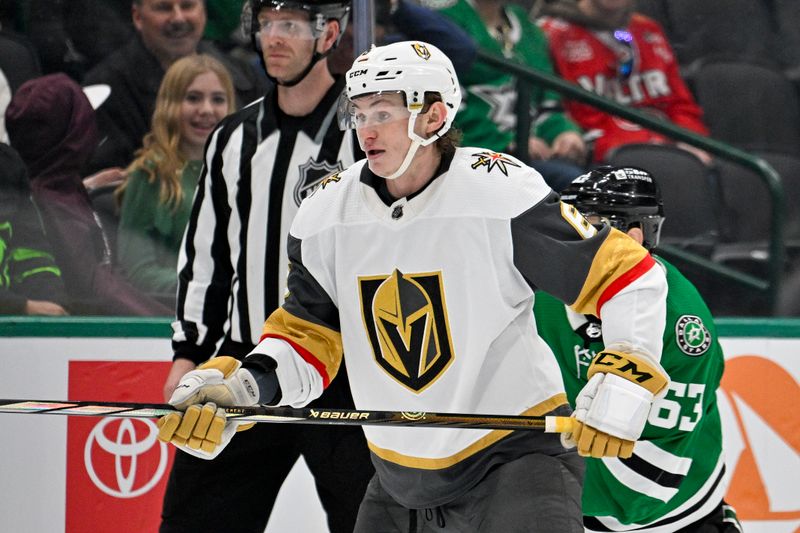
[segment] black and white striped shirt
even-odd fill
[[[213,355],[221,339],[252,345],[258,343],[265,318],[281,303],[285,290],[288,265],[286,247],[287,234],[300,202],[322,178],[353,163],[359,151],[352,135],[340,131],[337,124],[337,103],[345,81],[339,78],[312,113],[304,117],[291,117],[279,112],[275,88],[266,96],[223,120],[208,141],[203,169],[179,257],[178,270],[179,279],[176,316],[173,326],[173,347],[176,357],[184,357],[199,363]]]

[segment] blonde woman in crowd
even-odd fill
[[[185,57],[175,62],[167,71],[159,89],[150,132],[143,138],[143,146],[127,169],[127,180],[116,190],[117,199],[122,203],[117,246],[118,260],[132,282],[141,290],[173,298],[177,284],[176,267],[181,239],[190,214],[193,196],[203,165],[203,151],[206,140],[221,119],[235,109],[235,98],[230,74],[221,63],[208,55],[199,54]]]

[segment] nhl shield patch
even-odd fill
[[[293,195],[295,204],[299,206],[302,200],[309,196],[323,179],[336,172],[343,170],[342,164],[338,160],[334,165],[325,160],[319,161],[310,158],[307,162],[299,166],[299,178],[294,188]]]
[[[702,355],[708,350],[711,344],[711,335],[700,317],[693,315],[682,315],[677,319],[675,329],[676,339],[679,349],[686,354],[690,356],[695,357]]]
[[[415,393],[421,392],[437,380],[454,359],[454,355],[444,296],[441,272],[404,274],[397,270],[389,275],[359,277],[359,289],[364,323],[376,363],[392,378]]]

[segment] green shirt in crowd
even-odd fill
[[[515,77],[504,71],[475,61],[467,73],[459,73],[460,83],[465,90],[463,103],[454,123],[463,133],[462,145],[488,148],[495,151],[506,151],[514,139],[516,123],[515,105],[517,93]],[[433,9],[438,9],[467,32],[482,50],[514,61],[530,68],[552,74],[554,73],[545,34],[534,24],[530,22],[524,9],[514,4],[507,4],[504,9],[510,24],[506,40],[508,48],[490,33],[477,11],[467,0],[426,0],[425,5]],[[534,117],[532,135],[542,138],[550,145],[558,135],[567,131],[581,132],[580,128],[561,110],[560,94],[534,85],[531,89],[531,109]]]
[[[149,183],[146,173],[140,169],[131,174],[122,202],[117,244],[118,262],[134,285],[147,293],[166,295],[175,293],[177,286],[177,275],[176,271],[181,240],[190,216],[192,202],[202,167],[203,161],[189,161],[181,174],[183,196],[176,210],[160,201],[160,183],[156,180]]]

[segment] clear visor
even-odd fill
[[[300,40],[315,40],[321,35],[324,28],[324,23],[320,29],[306,18],[301,17],[283,18],[266,18],[258,19],[258,30],[255,35],[259,39],[270,37],[274,38]]]
[[[351,100],[344,94],[339,98],[338,115],[339,128],[343,130],[354,129],[359,129],[372,126],[378,126],[400,121],[408,120],[411,114],[404,102],[404,94],[399,91],[384,91],[357,97]]]

